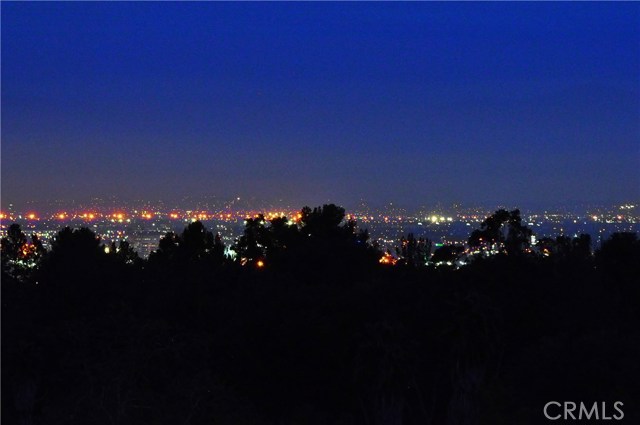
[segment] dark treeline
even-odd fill
[[[542,408],[547,401],[608,402],[610,411],[614,401],[624,401],[624,423],[640,423],[639,361],[640,242],[634,233],[615,233],[593,253],[589,236],[546,238],[531,247],[531,230],[522,224],[518,211],[497,211],[472,233],[467,247],[447,246],[432,252],[431,242],[408,235],[401,240],[394,257],[369,242],[368,234],[346,219],[343,208],[329,205],[301,211],[299,220],[248,218],[243,235],[234,244],[235,257],[230,258],[220,238],[198,222],[190,223],[181,234],[168,233],[148,260],[140,259],[126,241],[105,246],[89,229],[62,229],[46,251],[37,237],[27,237],[16,224],[2,241],[2,420],[18,424],[461,424],[546,424]],[[476,253],[464,267],[456,268],[454,263],[471,250]]]

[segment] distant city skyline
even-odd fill
[[[286,216],[288,225],[297,225],[302,216],[300,207],[276,208],[254,202],[235,199],[230,202],[218,202],[194,204],[189,207],[177,208],[159,203],[133,204],[104,202],[85,205],[52,204],[47,207],[9,208],[0,212],[0,236],[6,236],[10,225],[17,222],[27,233],[36,234],[47,248],[59,230],[66,226],[73,228],[86,227],[95,232],[105,244],[126,239],[140,255],[145,258],[158,247],[159,239],[171,231],[180,234],[189,223],[200,221],[205,227],[217,232],[227,246],[231,246],[242,234],[248,218],[257,218],[261,213],[267,222]],[[437,244],[465,244],[472,230],[499,208],[515,209],[505,205],[490,208],[466,205],[431,205],[412,210],[390,203],[381,208],[365,204],[345,211],[345,219],[355,221],[358,228],[367,230],[372,240],[384,249],[394,250],[403,237],[411,234],[418,238],[425,238]],[[559,235],[576,237],[580,234],[591,234],[593,248],[614,232],[638,232],[640,228],[640,207],[637,203],[605,206],[585,206],[581,208],[547,208],[539,210],[521,209],[520,213],[525,223],[541,238]]]
[[[263,199],[250,198],[188,197],[177,202],[168,202],[161,200],[139,200],[127,201],[115,198],[105,199],[93,199],[85,202],[65,201],[60,200],[48,201],[43,200],[20,203],[8,203],[2,206],[0,218],[4,220],[15,218],[26,219],[28,215],[33,215],[38,219],[58,219],[61,213],[65,219],[72,216],[84,218],[91,213],[97,217],[110,217],[117,213],[123,213],[129,218],[145,218],[144,213],[149,213],[153,216],[167,216],[177,212],[176,217],[199,218],[198,214],[205,214],[214,217],[221,213],[232,213],[233,218],[244,217],[244,213],[256,214],[260,213],[271,214],[281,212],[286,216],[296,215],[304,206],[313,208],[332,203],[331,201],[322,201],[305,204],[292,204],[281,201],[271,201]],[[408,204],[394,202],[374,203],[362,199],[356,202],[341,205],[348,213],[363,214],[387,214],[394,215],[393,210],[402,215],[416,215],[436,213],[463,214],[473,211],[477,215],[488,215],[498,209],[519,209],[525,213],[535,214],[546,212],[590,214],[603,210],[629,217],[637,218],[640,201],[608,202],[590,202],[578,203],[566,202],[537,205],[530,203],[517,204],[513,203],[496,203],[442,202],[437,201]]]
[[[361,198],[375,206],[393,202],[411,208],[424,204],[447,203],[520,205],[637,202],[640,195],[640,4],[634,3],[402,3],[143,3],[2,3],[2,210],[10,203],[51,200],[87,202],[96,197],[176,203],[185,197],[254,198],[301,207],[331,202],[353,208]]]

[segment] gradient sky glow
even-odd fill
[[[413,205],[434,202],[548,203],[639,200],[640,196],[640,3],[256,3],[2,2],[2,203],[41,199],[84,200],[94,196],[175,200],[185,195],[254,196],[268,200],[283,199],[295,205],[318,204],[328,200],[349,206],[361,198],[380,203],[390,201]]]

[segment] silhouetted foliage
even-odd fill
[[[242,264],[279,269],[288,268],[291,272],[300,273],[305,278],[313,279],[317,276],[309,276],[310,271],[322,273],[327,270],[339,270],[348,273],[362,262],[373,264],[380,258],[378,249],[368,243],[369,235],[366,229],[358,229],[355,220],[345,220],[345,209],[332,204],[314,208],[304,207],[301,211],[297,222],[284,217],[272,219],[268,224],[263,215],[247,219],[243,235],[238,239],[232,248],[237,254],[237,260]]]
[[[403,236],[400,241],[400,246],[396,248],[396,252],[403,265],[404,264],[411,267],[422,267],[426,266],[431,254],[432,242],[427,239],[423,238],[416,239],[412,233],[409,233],[406,238]]]
[[[245,223],[245,227],[243,235],[239,239],[233,248],[237,254],[240,261],[244,263],[248,262],[252,264],[266,257],[267,249],[271,247],[272,243],[270,233],[266,226],[266,221],[264,215],[260,214],[257,218],[248,218]]]
[[[602,245],[596,253],[596,257],[599,263],[606,267],[613,269],[638,266],[637,260],[640,255],[640,241],[636,233],[622,232],[615,233],[607,240],[603,241]]]
[[[446,263],[452,263],[448,265],[451,265],[457,261],[464,249],[463,247],[455,245],[444,245],[444,246],[437,248],[431,258],[431,262],[435,264]]]
[[[582,234],[577,237],[571,238],[567,236],[558,236],[555,238],[541,238],[536,244],[539,251],[542,256],[549,257],[555,261],[565,261],[569,260],[582,261],[586,261],[590,260],[592,256],[591,245],[591,236],[586,234]]]
[[[7,236],[0,241],[0,253],[1,265],[3,272],[19,279],[24,279],[30,272],[33,268],[37,266],[46,253],[46,251],[36,234],[32,234],[31,239],[31,243],[29,243],[19,224],[14,223],[10,225],[7,231]]]
[[[27,239],[24,233],[23,233],[19,224],[13,223],[8,228],[6,237],[2,238],[1,242],[2,254],[3,260],[18,260],[21,256],[23,246],[27,243]]]
[[[133,266],[139,266],[143,263],[137,252],[133,248],[128,241],[124,240],[120,240],[117,245],[115,241],[110,245],[108,253],[110,257],[115,259],[117,262]]]
[[[593,258],[589,236],[542,238],[531,255],[512,255],[527,253],[529,232],[524,229],[517,212],[499,212],[488,219],[472,239],[486,249],[490,245],[507,255],[482,256],[463,267],[423,267],[430,243],[409,235],[401,240],[396,266],[379,264],[382,253],[368,241],[368,235],[336,205],[302,209],[300,220],[249,218],[243,234],[234,246],[238,260],[227,259],[221,238],[194,221],[181,234],[167,233],[148,260],[140,259],[125,240],[104,245],[90,229],[62,229],[52,241],[52,249],[20,280],[2,265],[2,417],[6,423],[104,423],[353,424],[539,424],[543,405],[550,400],[624,400],[626,421],[640,423],[640,415],[626,403],[640,398],[635,371],[640,357],[639,316],[640,247],[637,234],[616,234],[603,242]],[[27,237],[15,227],[2,243],[3,261],[19,258]],[[428,263],[455,263],[464,250],[462,246],[446,245],[435,250]]]
[[[226,261],[225,248],[219,234],[214,235],[212,232],[208,231],[200,221],[195,221],[187,226],[180,236],[172,232],[167,233],[160,241],[158,249],[150,254],[150,261],[152,264],[179,265],[184,266],[195,263],[206,263],[212,266],[220,266]]]
[[[468,241],[470,247],[479,247],[508,253],[506,254],[515,255],[523,253],[530,245],[530,238],[533,234],[531,230],[523,224],[520,215],[520,211],[517,209],[510,212],[503,209],[501,209],[485,219],[481,224],[481,228],[473,231]]]
[[[321,206],[317,207],[312,210],[308,207],[304,207],[301,211],[301,216],[302,230],[307,233],[310,237],[325,238],[336,235],[341,231],[340,226],[345,216],[345,209],[332,204]]]
[[[55,261],[76,263],[80,260],[95,260],[106,252],[101,245],[100,240],[90,229],[83,227],[77,229],[73,229],[66,227],[53,238],[51,245],[50,259],[55,259]]]

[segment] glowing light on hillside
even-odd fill
[[[58,219],[63,220],[66,218],[66,214],[62,213],[59,213],[57,216]]]
[[[379,263],[386,265],[394,265],[396,264],[398,260],[388,253],[386,253],[379,259]]]
[[[258,260],[256,264],[256,265],[258,268],[262,268],[266,265],[265,264],[263,260]]]
[[[177,219],[178,218],[178,214],[176,213],[170,213],[170,218],[175,219]]]
[[[35,213],[29,213],[27,216],[28,219],[31,220],[35,220],[37,217]]]

